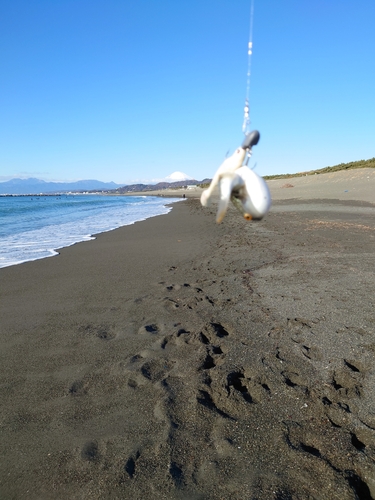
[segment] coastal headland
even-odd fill
[[[221,225],[215,225],[216,205],[204,210],[198,200],[200,189],[181,191],[188,199],[174,204],[170,213],[97,235],[97,239],[60,250],[59,256],[0,269],[0,441],[0,499],[195,499],[210,500],[329,499],[350,500],[375,498],[375,264],[375,169],[360,170],[269,181],[274,206],[262,222],[246,222],[232,206]]]

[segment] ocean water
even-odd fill
[[[92,239],[93,235],[104,232],[142,220],[169,212],[171,208],[165,205],[180,199],[163,199],[159,197],[143,196],[112,196],[90,195],[62,195],[60,196],[0,196],[0,268],[15,265],[24,262],[53,256],[58,254],[57,250],[75,243]]]

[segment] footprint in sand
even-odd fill
[[[153,334],[153,335],[161,333],[162,329],[163,328],[159,325],[155,323],[149,323],[151,324],[144,325],[139,328],[138,333],[138,334],[142,335],[149,334]]]
[[[157,349],[157,345],[160,341],[160,336],[166,334],[166,332],[171,331],[175,328],[170,325],[171,324],[156,321],[153,317],[153,321],[152,319],[139,327],[137,332],[139,336],[140,335],[147,336],[151,338],[154,337],[157,339],[155,345]]]
[[[87,393],[88,385],[82,380],[77,380],[72,383],[69,389],[69,394],[73,396],[82,396],[86,394]]]
[[[137,462],[140,456],[140,452],[136,451],[133,455],[129,457],[124,466],[124,470],[127,475],[130,479],[133,479],[136,473]]]
[[[144,377],[152,382],[157,382],[162,380],[172,369],[175,364],[175,362],[171,360],[159,359],[153,359],[146,362],[140,367],[140,371]]]
[[[334,458],[331,453],[331,442],[336,442],[336,451],[339,456],[347,456],[348,447],[352,446],[355,452],[364,453],[366,446],[354,433],[350,433],[350,443],[347,439],[338,439],[338,430],[333,427],[332,428],[322,429],[320,425],[314,429],[311,425],[307,426],[296,422],[289,422],[285,432],[285,440],[291,451],[299,453],[309,461],[310,465],[310,473],[314,476],[314,469],[319,472],[323,463],[325,468],[329,471],[333,478],[338,476],[340,481],[345,480],[357,499],[371,500],[373,498],[367,481],[367,477],[361,477],[355,471],[345,467],[341,468],[340,460],[336,463]]]
[[[304,356],[309,359],[313,361],[320,361],[322,358],[322,354],[319,348],[315,346],[309,346],[305,344],[301,346],[301,351]]]
[[[225,386],[228,394],[228,396],[233,395],[240,395],[247,403],[260,403],[263,399],[271,394],[269,383],[265,378],[258,375],[253,374],[244,368],[228,373]]]
[[[160,285],[166,290],[171,293],[171,295],[163,298],[164,305],[167,309],[172,310],[178,309],[180,307],[187,309],[194,309],[201,304],[210,304],[211,306],[215,306],[215,299],[204,293],[203,289],[195,284],[185,283],[182,284],[170,283],[169,284],[163,281],[158,283]]]
[[[342,359],[342,366],[334,370],[331,376],[329,383],[325,385],[325,389],[324,394],[321,400],[326,416],[334,427],[345,427],[352,426],[358,417],[357,412],[357,401],[362,399],[364,390],[362,384],[365,378],[367,370],[361,362],[353,359]]]
[[[98,338],[101,340],[107,341],[112,340],[116,338],[116,334],[111,325],[97,325],[89,324],[87,325],[82,325],[79,329],[80,333],[91,337]]]
[[[81,455],[82,459],[87,461],[94,462],[98,462],[100,458],[99,449],[97,441],[90,441],[86,443],[85,444],[81,451]]]
[[[362,376],[358,369],[352,370],[345,362],[345,367],[335,370],[332,377],[331,385],[336,392],[341,396],[345,398],[360,398],[362,395],[362,386],[361,381],[363,377]],[[349,363],[353,368],[355,367]]]
[[[171,291],[179,291],[181,288],[181,286],[176,284],[171,284],[169,285],[165,286],[166,290]]]
[[[303,378],[299,373],[297,370],[286,370],[281,372],[281,374],[284,380],[285,384],[289,387],[299,389],[306,393],[308,390],[308,381]]]

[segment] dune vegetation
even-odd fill
[[[330,173],[345,170],[364,168],[375,168],[375,157],[367,160],[362,160],[346,163],[342,163],[334,166],[330,166],[320,169],[290,174],[278,174],[274,175],[264,176],[264,178],[268,180],[277,179],[296,177],[319,174]]]

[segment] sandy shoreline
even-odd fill
[[[169,214],[139,222],[62,250],[60,256],[0,269],[1,394],[0,405],[1,427],[0,498],[55,499],[253,499],[375,499],[375,283],[374,248],[375,238],[374,199],[369,199],[367,183],[371,181],[357,181],[356,192],[348,202],[336,197],[335,186],[321,188],[327,201],[318,198],[317,184],[292,188],[272,187],[275,202],[269,215],[259,223],[245,223],[233,208],[219,227],[214,222],[215,207],[203,210],[194,198],[176,204]],[[293,190],[304,190],[298,199],[283,199]]]

